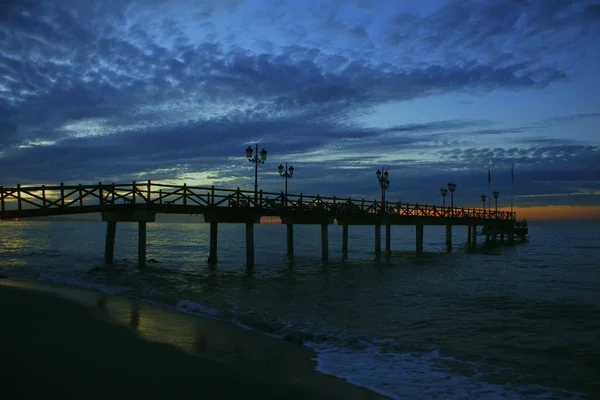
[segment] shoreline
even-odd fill
[[[14,382],[42,379],[46,381],[45,387],[24,385],[45,394],[57,389],[63,397],[68,396],[64,382],[59,384],[58,371],[69,381],[79,378],[75,386],[86,391],[84,397],[108,395],[96,391],[97,382],[113,379],[119,391],[140,397],[145,389],[144,397],[158,398],[210,393],[209,398],[247,397],[253,393],[263,398],[333,398],[382,399],[387,397],[339,378],[316,371],[316,353],[307,347],[278,339],[225,322],[91,290],[32,282],[0,279],[0,302],[10,305],[0,333],[0,354],[5,361],[3,377],[12,377]],[[138,385],[131,384],[144,377],[153,382],[148,386],[146,380]]]

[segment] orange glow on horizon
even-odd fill
[[[548,206],[514,207],[513,211],[517,213],[517,220],[527,219],[531,221],[558,220],[600,220],[600,206],[563,205],[550,205]],[[280,224],[281,220],[277,217],[261,217],[261,224]],[[498,208],[498,211],[510,211],[510,208]]]
[[[262,216],[260,222],[262,224],[279,224],[281,223],[281,219],[279,217],[271,216]]]
[[[548,206],[515,207],[513,211],[517,213],[517,220],[527,219],[532,221],[539,220],[600,220],[600,206],[564,205],[550,205]],[[499,208],[498,211],[510,211],[510,208]]]

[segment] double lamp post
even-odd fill
[[[441,195],[443,199],[443,205],[444,215],[446,211],[446,206],[445,199],[448,193],[449,192],[450,192],[451,198],[451,215],[454,215],[453,198],[454,192],[456,191],[457,185],[457,184],[452,181],[451,181],[447,184],[447,188],[441,188],[440,191]]]
[[[377,169],[376,176],[378,181],[381,189],[381,212],[382,214],[386,212],[385,197],[385,193],[388,188],[389,188],[390,182],[388,178],[389,176],[389,172],[383,168],[380,169],[382,170]]]
[[[254,185],[254,203],[257,207],[258,191],[258,164],[264,164],[267,158],[267,150],[263,148],[259,154],[258,147],[258,144],[255,145],[255,153],[250,145],[246,149],[246,156],[249,162],[254,163],[255,168]],[[285,178],[285,201],[287,204],[288,184],[288,178],[292,178],[294,173],[294,167],[290,165],[289,169],[286,161],[285,168],[281,163],[278,167],[278,171],[281,177]]]
[[[263,148],[259,154],[258,149],[258,144],[256,144],[256,149],[254,157],[253,154],[253,150],[251,146],[248,146],[246,150],[246,156],[249,162],[254,163],[255,167],[254,193],[254,202],[255,206],[257,205],[258,191],[258,164],[264,164],[267,158],[267,151]]]
[[[495,212],[497,218],[498,212],[498,205],[499,191],[495,191],[497,190],[493,191],[493,196],[495,200]],[[482,202],[484,213],[484,217],[485,215],[486,208],[485,206],[485,202],[487,198],[488,197],[484,194],[483,193],[480,197]]]

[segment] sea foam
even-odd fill
[[[451,357],[442,357],[437,350],[420,355],[407,353],[385,352],[375,341],[363,349],[347,349],[328,343],[305,342],[305,345],[317,352],[317,371],[341,378],[355,385],[363,387],[393,399],[427,400],[435,398],[452,400],[473,399],[489,400],[510,399],[544,400],[551,399],[586,399],[581,393],[576,393],[534,385],[516,386],[509,382],[503,385],[487,382],[479,369],[483,364],[462,362]],[[443,365],[442,361],[451,361],[464,364],[473,371],[469,376],[456,375]]]

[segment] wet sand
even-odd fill
[[[0,328],[0,391],[2,398],[13,399],[47,398],[54,395],[62,399],[139,398],[152,399],[200,397],[205,398],[320,399],[380,399],[384,397],[339,379],[316,372],[315,353],[303,346],[268,337],[258,332],[249,331],[221,321],[198,317],[118,297],[77,289],[0,280],[0,302],[2,309]]]

